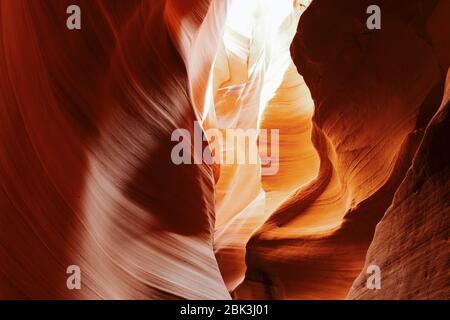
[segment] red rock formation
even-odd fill
[[[235,292],[238,298],[339,299],[345,297],[354,279],[363,266],[366,252],[373,236],[375,226],[391,203],[394,193],[404,177],[422,135],[422,131],[437,108],[441,94],[441,78],[439,64],[434,48],[422,34],[436,3],[420,1],[397,2],[379,1],[383,14],[382,30],[371,32],[366,29],[365,9],[369,3],[365,1],[325,1],[315,0],[301,18],[298,35],[293,44],[293,58],[311,91],[315,104],[313,140],[322,160],[318,177],[310,184],[299,189],[296,194],[278,208],[247,245],[247,272],[245,280]]]
[[[448,272],[449,159],[447,150],[449,85],[444,92],[444,78],[450,65],[449,31],[450,8],[448,0],[313,0],[247,0],[80,0],[83,30],[69,31],[66,27],[66,9],[71,1],[13,1],[0,1],[0,298],[101,299],[294,299],[424,299],[449,297]],[[171,158],[171,133],[180,128],[194,136],[194,122],[198,122],[206,134],[203,144],[218,153],[248,151],[246,146],[216,146],[209,129],[225,134],[230,130],[279,130],[279,148],[258,144],[257,163],[175,165]],[[82,269],[82,290],[70,291],[66,286],[66,267],[77,264]],[[382,30],[367,30],[366,7],[376,3],[382,8]],[[381,266],[382,290],[366,289],[367,267],[373,264]],[[262,175],[263,161],[267,152],[275,152],[278,171],[273,175]],[[188,145],[190,159],[199,155],[192,144]],[[258,142],[267,140],[260,133]]]
[[[367,254],[365,266],[359,276],[355,281],[348,295],[349,299],[441,299],[450,297],[450,289],[448,285],[449,257],[448,249],[450,206],[450,183],[448,178],[450,174],[450,153],[447,140],[450,133],[450,71],[447,77],[447,83],[442,104],[425,131],[424,137],[415,156],[411,167],[395,194],[393,202],[377,226],[374,238]],[[381,272],[381,290],[368,290],[366,284],[367,275],[365,271],[368,265],[379,265]]]
[[[0,67],[0,162],[1,190],[0,205],[1,219],[0,244],[0,298],[229,298],[215,259],[212,247],[214,220],[213,180],[211,167],[204,165],[185,167],[175,166],[170,159],[171,133],[176,127],[191,130],[196,115],[191,94],[200,97],[202,86],[198,82],[215,51],[214,35],[220,33],[227,6],[223,1],[152,1],[79,1],[83,14],[82,32],[66,30],[66,11],[69,1],[48,2],[40,1],[2,1],[0,5],[1,20]],[[66,286],[66,267],[73,264],[80,265],[83,274],[81,291],[69,291]]]

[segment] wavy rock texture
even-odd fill
[[[315,168],[316,154],[309,139],[311,130],[312,103],[309,92],[294,66],[289,51],[290,44],[297,28],[299,18],[304,8],[292,5],[292,1],[255,1],[246,1],[245,6],[240,2],[233,2],[227,20],[223,43],[216,58],[212,86],[214,102],[207,116],[207,123],[212,123],[222,131],[230,129],[280,130],[280,158],[277,164],[279,170],[276,175],[262,177],[261,164],[240,164],[222,165],[220,169],[220,178],[216,186],[216,218],[215,249],[220,268],[229,290],[234,290],[243,279],[246,270],[245,259],[245,247],[251,236],[264,222],[278,204],[286,198],[295,186],[309,180],[316,172]],[[313,166],[301,169],[304,159]],[[276,150],[272,150],[261,150],[260,154],[271,154]],[[244,150],[245,146],[227,146],[228,147]],[[286,106],[280,111],[279,105]],[[245,17],[253,17],[250,21]]]
[[[403,179],[429,120],[439,106],[442,88],[442,70],[446,70],[445,63],[441,64],[424,30],[425,26],[436,13],[433,9],[436,3],[420,1],[399,2],[377,1],[383,9],[383,25],[380,31],[368,32],[363,14],[370,3],[365,1],[316,1],[312,3],[301,19],[298,33],[292,47],[294,61],[310,89],[315,105],[312,140],[320,156],[320,172],[310,184],[302,187],[276,210],[247,244],[247,271],[245,279],[235,292],[239,298],[340,299],[345,297],[354,279],[363,267],[366,251],[372,240],[375,227],[391,203],[395,191]]]
[[[450,172],[450,152],[447,146],[447,138],[450,133],[450,71],[447,76],[447,83],[442,104],[425,131],[424,137],[405,178],[396,193],[393,202],[376,229],[375,235],[366,257],[366,265],[377,264],[382,271],[382,286],[380,290],[366,290],[366,276],[363,272],[355,281],[348,295],[349,299],[441,299],[450,297],[450,290],[448,286],[449,254],[448,250],[450,205],[450,183],[448,179]]]
[[[445,142],[448,135],[448,87],[444,90],[445,75],[450,65],[450,9],[448,0],[294,0],[81,0],[82,31],[66,30],[66,10],[71,1],[0,0],[0,298],[43,299],[362,299],[449,298],[448,267],[449,160]],[[174,165],[171,158],[171,134],[177,129],[186,129],[193,137],[197,121],[205,134],[203,146],[223,155],[247,150],[245,145],[217,146],[210,130],[227,135],[230,129],[256,130],[264,143],[263,130],[279,130],[278,149],[259,143],[257,163]],[[368,31],[366,7],[377,3],[382,9],[382,30]],[[82,271],[82,290],[66,289],[66,267],[78,264]],[[382,290],[366,290],[367,265],[381,266]],[[276,155],[277,174],[263,175],[263,163],[267,154]],[[190,143],[189,159],[200,156]]]
[[[228,3],[221,1],[80,1],[83,14],[83,32],[70,32],[65,27],[67,1],[1,1],[1,138],[1,229],[0,296],[8,298],[120,298],[169,298],[226,299],[230,297],[219,272],[212,246],[212,234],[214,226],[214,201],[212,167],[205,165],[186,167],[175,166],[170,160],[171,132],[177,128],[193,129],[192,124],[196,117],[193,95],[200,96],[205,70],[210,68],[216,42],[222,30]],[[73,293],[66,288],[66,267],[72,264],[79,265],[83,271],[83,290]]]

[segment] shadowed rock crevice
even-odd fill
[[[293,59],[310,90],[315,103],[313,141],[320,135],[326,136],[329,147],[325,149],[315,146],[320,155],[322,168],[330,162],[332,176],[319,174],[316,180],[301,188],[277,209],[247,244],[247,271],[245,280],[234,293],[241,298],[268,297],[265,292],[280,292],[280,296],[271,298],[310,299],[344,299],[355,278],[363,270],[359,279],[363,279],[366,252],[372,241],[376,226],[392,203],[394,195],[404,179],[430,120],[439,108],[443,90],[445,63],[444,54],[436,55],[436,47],[446,48],[430,39],[442,39],[428,33],[427,26],[440,1],[375,1],[382,9],[382,30],[369,31],[365,24],[368,1],[344,1],[314,0],[302,17],[291,50]],[[282,290],[269,290],[268,285]],[[438,29],[436,33],[441,34],[446,32]],[[272,276],[271,282],[267,280],[267,275]]]

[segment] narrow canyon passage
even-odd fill
[[[354,23],[366,4],[347,3],[342,5],[329,1],[314,1],[303,15],[292,48],[294,62],[311,90],[315,105],[312,139],[321,159],[319,176],[308,185],[299,187],[298,191],[274,211],[270,217],[251,239],[247,245],[246,263],[247,269],[245,280],[234,292],[236,298],[251,299],[255,297],[274,299],[341,299],[346,297],[356,276],[360,275],[359,285],[364,285],[365,270],[361,271],[377,224],[390,204],[411,163],[428,123],[440,105],[448,60],[435,55],[432,46],[421,36],[423,28],[432,21],[441,9],[413,4],[405,14],[401,5],[391,4],[389,13],[384,20],[384,28],[378,33],[365,32],[363,23]],[[376,297],[391,297],[394,292],[373,292]],[[444,248],[445,240],[432,249],[435,254]],[[424,20],[411,22],[408,17],[418,15]],[[374,257],[366,265],[382,263]],[[402,39],[402,47],[397,45],[398,39]],[[442,35],[430,34],[434,39]],[[445,210],[438,213],[445,218]],[[393,284],[386,290],[393,290]],[[445,201],[443,197],[435,201]]]
[[[381,29],[367,28],[369,0],[77,0],[82,14],[82,29],[69,31],[66,26],[68,0],[50,1],[13,0],[0,2],[0,298],[15,299],[411,299],[448,298],[449,171],[448,136],[450,37],[450,2],[446,0],[375,0],[383,10]],[[366,284],[368,267],[376,265],[382,272],[382,287],[371,291]],[[76,265],[82,274],[82,287],[69,291],[67,267]]]
[[[339,22],[356,13],[358,6],[342,11],[332,4],[317,1],[302,20],[291,48],[296,65],[289,65],[284,78],[264,108],[260,124],[261,128],[280,128],[280,171],[275,176],[258,176],[258,168],[234,168],[231,174],[222,166],[216,199],[218,225],[215,236],[215,249],[221,271],[229,290],[233,290],[233,297],[240,299],[344,299],[356,277],[360,273],[377,224],[392,201],[396,190],[404,178],[423,135],[423,131],[438,108],[442,94],[443,73],[430,45],[414,32],[408,21],[394,15],[399,7],[392,7],[393,16],[387,18],[388,29],[378,34],[357,34],[363,25],[346,25]],[[251,50],[244,48],[245,38],[234,29],[233,37],[225,33],[225,38],[235,46],[237,52],[228,52],[228,76],[240,85],[240,94],[250,86],[255,90],[243,99],[235,98],[227,102],[227,120],[235,116],[233,125],[249,125],[240,108],[252,106],[251,99],[259,93],[254,89],[259,80],[264,83],[264,76],[246,79],[245,67],[251,56]],[[315,98],[316,108],[312,119],[313,105],[309,90],[296,68],[304,74]],[[318,31],[317,21],[327,13],[334,16]],[[401,48],[392,44],[398,38],[407,39],[408,44]],[[224,103],[219,96],[216,114],[218,120]],[[249,58],[242,60],[239,72],[239,53],[247,52]],[[345,39],[346,33],[355,33],[355,39]],[[414,14],[414,10],[425,10],[412,6],[410,14]],[[343,66],[336,65],[333,59],[338,59]],[[248,64],[248,70],[254,71],[256,67]],[[427,15],[434,14],[430,5]],[[410,90],[399,91],[399,85]],[[237,194],[241,195],[239,203],[235,201]],[[269,43],[275,47],[278,42],[273,40]],[[240,116],[231,112],[236,107]],[[252,37],[258,41],[257,31]],[[245,254],[245,266],[241,261]],[[270,66],[265,70],[270,75]]]
[[[264,175],[261,169],[261,163],[253,164],[226,164],[220,166],[220,177],[216,185],[216,228],[214,240],[214,246],[220,269],[229,290],[234,290],[243,279],[246,270],[245,261],[245,247],[251,236],[270,216],[275,208],[283,202],[300,185],[306,184],[318,174],[319,159],[311,141],[311,131],[313,104],[309,91],[302,78],[298,73],[290,55],[290,45],[297,28],[299,18],[305,7],[292,6],[292,1],[274,1],[248,1],[244,7],[239,2],[233,2],[228,14],[223,41],[216,58],[212,81],[214,101],[208,117],[208,125],[214,124],[223,131],[240,129],[244,130],[253,129],[268,132],[278,130],[279,144],[272,151],[269,137],[260,136],[259,153],[263,155],[269,154],[276,159],[277,172],[273,175]],[[225,147],[249,149],[250,144]]]

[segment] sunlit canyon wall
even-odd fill
[[[450,63],[450,3],[445,0],[376,1],[354,0],[182,0],[75,0],[82,12],[82,30],[66,29],[66,9],[73,1],[0,0],[0,299],[415,299],[450,298],[448,282],[449,184],[449,80],[445,81]],[[217,163],[197,162],[199,155],[194,143],[188,145],[188,157],[194,164],[175,164],[171,156],[174,147],[173,132],[180,129],[194,136],[200,129],[203,149],[224,155],[258,147],[257,163]],[[217,137],[238,129],[256,131],[259,140],[233,146],[217,144]],[[382,9],[381,30],[368,30],[366,8],[375,3]],[[382,288],[370,291],[366,285],[369,265],[380,266]],[[81,290],[70,290],[67,286],[67,266],[80,266]],[[264,174],[266,156],[271,155],[276,174]],[[262,133],[278,130],[278,144],[270,144]]]

